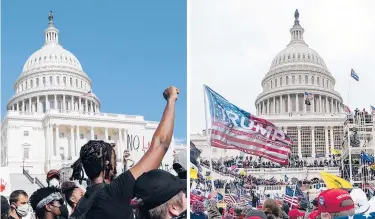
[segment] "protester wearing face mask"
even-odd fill
[[[73,213],[75,209],[78,202],[84,194],[84,191],[80,188],[73,182],[67,181],[68,182],[64,182],[61,186],[62,192],[64,194],[66,202],[67,202],[71,209],[71,213]]]
[[[41,219],[67,219],[69,216],[68,208],[64,203],[62,195],[60,189],[53,187],[44,187],[46,188],[41,188],[36,191],[31,195],[30,200],[31,205],[35,213],[36,218]]]
[[[46,180],[49,187],[55,187],[60,188],[60,174],[58,170],[50,170],[47,174],[47,178]]]
[[[20,219],[27,216],[29,212],[29,206],[28,202],[29,200],[28,196],[26,192],[22,190],[14,190],[10,195],[9,201],[11,209],[10,216],[9,218],[12,219]]]
[[[1,195],[1,219],[9,219],[10,209],[10,207],[8,201],[5,197]]]

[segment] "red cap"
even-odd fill
[[[303,217],[305,216],[305,212],[303,211],[301,211],[297,209],[293,209],[289,211],[288,214],[289,218],[292,219],[297,219],[299,217]]]
[[[318,215],[319,217],[319,213],[320,214],[318,210],[316,210],[312,211],[308,216],[308,219],[316,219],[317,217]]]
[[[51,170],[47,173],[47,180],[51,180],[51,179],[56,177],[56,178],[60,179],[60,174],[58,170],[53,169]]]
[[[345,211],[349,210],[354,208],[354,201],[351,205],[347,206],[341,206],[343,201],[348,200],[352,200],[352,199],[350,195],[346,190],[340,189],[330,189],[324,191],[320,193],[317,199],[318,203],[318,208],[319,212],[333,213]]]

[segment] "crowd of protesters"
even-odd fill
[[[41,219],[71,219],[80,218],[101,219],[134,218],[138,219],[147,218],[186,218],[187,192],[186,187],[186,164],[185,170],[181,170],[184,165],[178,164],[174,165],[179,177],[158,168],[170,145],[174,129],[175,107],[179,91],[174,87],[170,87],[164,91],[163,95],[167,102],[161,121],[153,136],[151,145],[140,161],[131,168],[118,175],[116,168],[116,160],[115,145],[99,140],[91,140],[81,147],[79,159],[72,165],[73,173],[69,181],[60,183],[60,173],[56,170],[50,170],[47,175],[47,181],[48,187],[44,187],[37,190],[31,195],[22,190],[16,190],[11,193],[8,201],[3,195],[1,199],[1,219],[18,219],[27,217]],[[84,190],[72,180],[80,182],[87,181],[89,186]]]

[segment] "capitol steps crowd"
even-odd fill
[[[181,219],[186,218],[187,198],[186,163],[177,160],[172,166],[179,177],[158,168],[169,147],[173,134],[175,114],[175,107],[179,91],[176,87],[169,87],[162,94],[167,101],[162,118],[153,136],[151,146],[138,163],[124,172],[117,175],[115,145],[99,140],[91,140],[81,147],[79,159],[72,165],[73,173],[69,181],[60,183],[60,173],[56,170],[50,170],[47,175],[48,187],[40,188],[31,195],[22,190],[16,190],[12,192],[8,200],[1,195],[1,219],[19,219],[23,218],[50,219],[82,219],[86,218],[93,219],[128,219],[177,218]],[[81,183],[86,181],[88,185],[85,192],[75,181]]]

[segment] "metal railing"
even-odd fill
[[[35,178],[35,182],[40,188],[44,188],[45,187],[41,181],[36,177]]]

